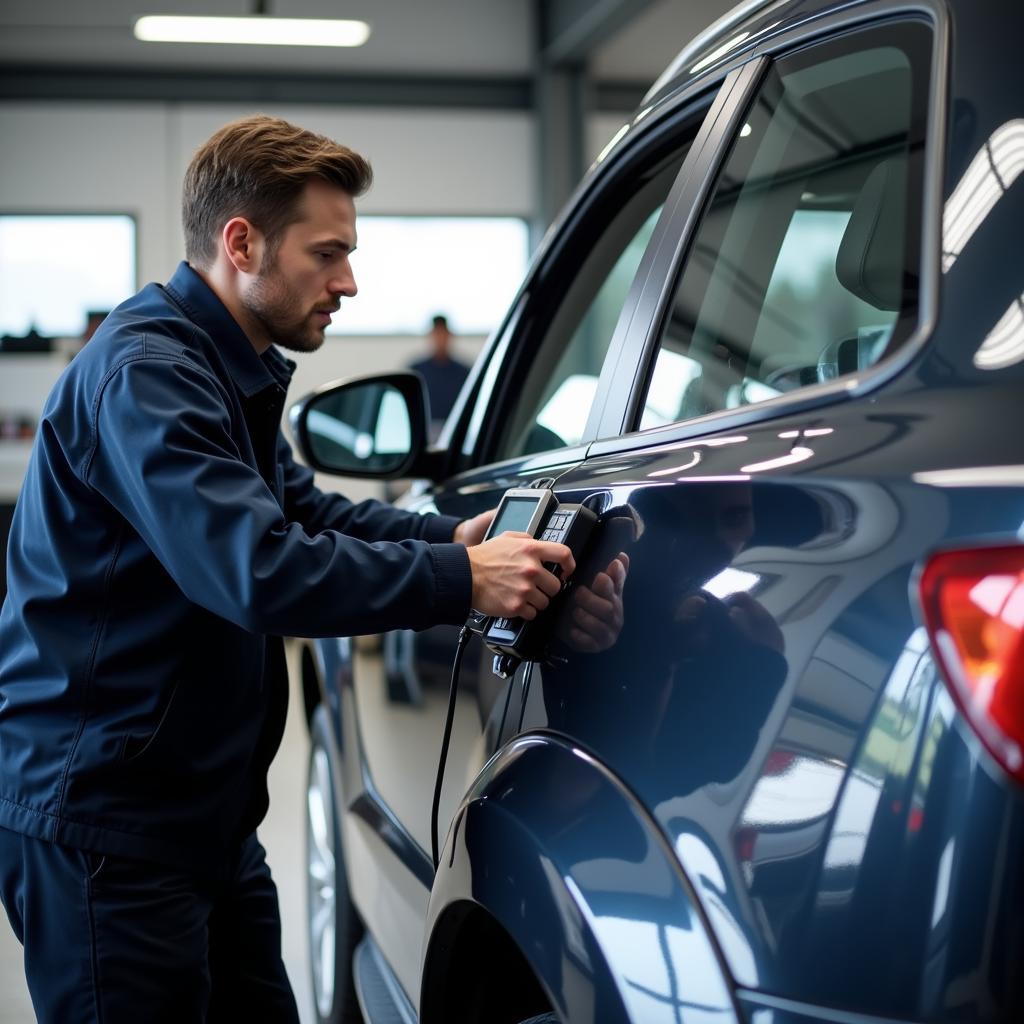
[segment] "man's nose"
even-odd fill
[[[332,294],[354,297],[358,290],[354,275],[350,270],[337,274],[329,283],[328,287]]]

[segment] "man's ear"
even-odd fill
[[[222,245],[228,259],[238,272],[248,274],[255,274],[259,269],[262,258],[264,242],[262,233],[249,221],[242,217],[234,217],[225,224],[222,233]]]

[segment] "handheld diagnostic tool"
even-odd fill
[[[539,540],[561,543],[569,547],[578,562],[597,518],[594,512],[585,506],[576,504],[560,504],[552,490],[545,488],[523,488],[508,490],[501,500],[485,540],[509,531],[529,533]],[[533,661],[541,659],[546,651],[561,595],[556,595],[550,606],[533,620],[488,617],[473,611],[467,624],[496,655],[519,661]],[[551,563],[545,566],[556,576],[561,577],[561,567]],[[504,676],[496,657],[496,672]],[[563,593],[571,581],[565,580],[563,584]]]
[[[442,785],[453,725],[459,674],[463,653],[471,633],[477,634],[494,654],[493,673],[508,680],[522,661],[537,661],[545,658],[561,600],[572,581],[562,579],[562,592],[554,597],[548,607],[534,619],[491,617],[473,609],[460,633],[454,661],[438,771],[436,776],[431,815],[432,856],[435,869],[439,862],[439,841],[438,818]],[[580,504],[560,504],[549,488],[508,489],[500,502],[484,541],[506,532],[530,533],[536,539],[566,544],[578,563],[598,516],[590,509]],[[557,577],[561,577],[562,568],[553,562],[544,566]],[[528,674],[524,679],[524,706],[529,678]]]

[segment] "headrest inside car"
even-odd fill
[[[836,272],[841,285],[879,310],[895,311],[900,309],[903,285],[906,164],[903,157],[892,157],[881,162],[869,173],[856,200],[836,256]]]

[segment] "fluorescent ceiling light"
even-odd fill
[[[300,19],[264,16],[242,17],[195,17],[154,15],[139,18],[133,27],[136,38],[145,41],[228,44],[331,46],[353,47],[363,45],[369,37],[370,27],[366,22],[352,20]]]

